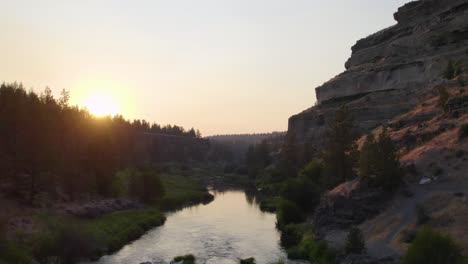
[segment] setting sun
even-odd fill
[[[93,114],[97,116],[103,116],[110,115],[112,116],[117,114],[120,112],[120,108],[118,103],[112,96],[105,94],[99,93],[95,93],[97,94],[92,94],[84,100],[84,106]]]

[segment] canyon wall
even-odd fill
[[[443,75],[450,61],[465,69],[468,61],[468,0],[422,0],[409,3],[399,8],[394,17],[397,22],[394,26],[387,28],[358,41],[352,48],[352,55],[345,64],[346,70],[322,85],[316,88],[317,104],[301,113],[294,115],[289,119],[288,134],[288,142],[300,148],[306,146],[315,150],[320,149],[323,136],[338,107],[346,105],[352,114],[361,133],[365,133],[389,120],[397,115],[407,111],[419,102],[424,93],[445,82]]]

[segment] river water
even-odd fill
[[[103,257],[92,264],[137,264],[148,261],[159,263],[166,263],[174,257],[179,255],[194,254],[199,264],[207,263],[228,264],[239,263],[239,258],[255,257],[257,264],[266,264],[286,258],[286,254],[279,244],[280,234],[275,228],[276,218],[274,214],[262,212],[256,203],[254,198],[248,196],[242,191],[228,191],[226,192],[213,192],[215,197],[214,201],[206,205],[193,206],[167,215],[167,220],[164,225],[151,230],[139,239],[127,245],[119,251],[111,255]]]

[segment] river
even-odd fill
[[[274,214],[261,211],[253,198],[248,196],[242,191],[228,191],[224,192],[212,192],[215,196],[214,201],[208,204],[189,207],[167,215],[167,220],[164,225],[153,229],[137,240],[127,245],[112,255],[104,256],[92,264],[137,264],[148,261],[155,263],[166,263],[177,255],[193,254],[200,264],[206,263],[229,264],[239,263],[239,258],[255,257],[257,264],[266,264],[286,258],[286,254],[279,244],[280,235],[275,226],[276,218]]]

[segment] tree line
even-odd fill
[[[201,158],[208,148],[208,142],[202,139],[199,131],[194,129],[186,130],[179,126],[172,125],[162,126],[142,120],[129,121],[119,115],[97,118],[85,109],[69,105],[69,93],[63,90],[59,98],[54,98],[49,87],[39,94],[32,91],[26,91],[22,84],[14,83],[3,83],[0,88],[0,183],[7,191],[7,195],[17,196],[32,204],[40,193],[56,198],[74,199],[83,194],[111,195],[111,184],[117,170],[125,167],[139,164],[143,160],[152,162],[164,159],[181,160]],[[157,137],[153,138],[144,133],[178,136],[187,139],[171,149],[172,142]]]

